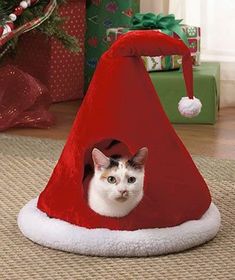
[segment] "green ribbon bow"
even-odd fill
[[[186,35],[184,31],[182,29],[180,23],[183,19],[177,20],[176,21],[174,14],[170,14],[166,16],[162,15],[164,14],[159,14],[147,13],[145,14],[137,13],[132,17],[131,22],[130,30],[144,30],[155,29],[159,29],[164,33],[171,36],[172,36],[175,32],[188,47],[189,45],[188,40]],[[171,66],[171,57],[166,55],[165,60],[166,66],[166,70],[169,70]]]
[[[146,13],[146,14],[137,13],[132,17],[131,21],[131,25],[130,29],[135,30],[159,29],[164,33],[171,36],[175,33],[179,36],[184,43],[188,46],[188,41],[187,37],[185,33],[182,29],[180,23],[183,20],[176,20],[174,14],[165,15],[161,14]]]

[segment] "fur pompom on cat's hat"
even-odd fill
[[[182,98],[178,105],[179,110],[184,116],[193,117],[201,111],[201,102],[193,95],[193,79],[191,55],[187,46],[181,41],[156,31],[147,30],[129,32],[119,38],[101,58],[84,100],[82,104],[60,158],[45,188],[40,195],[29,202],[21,209],[18,218],[18,225],[24,236],[41,245],[52,248],[80,254],[102,256],[145,256],[166,254],[181,251],[203,244],[216,236],[220,226],[220,213],[212,200],[208,186],[195,165],[190,155],[175,132],[166,115],[140,56],[154,56],[178,54],[182,56],[182,65],[186,88],[187,96]]]

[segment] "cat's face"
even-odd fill
[[[89,188],[94,188],[95,192],[90,192],[91,197],[90,200],[95,199],[98,201],[100,198],[110,206],[117,207],[122,207],[132,208],[136,206],[143,197],[144,173],[144,166],[148,151],[147,148],[141,148],[131,159],[115,159],[107,157],[100,151],[98,149],[94,149],[92,153],[93,163],[94,161],[95,172],[93,180]]]

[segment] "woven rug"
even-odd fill
[[[22,206],[32,198],[38,195],[45,185],[64,145],[64,141],[56,141],[52,140],[0,135],[0,257],[0,280],[47,279],[55,280],[78,279],[90,279],[94,280],[105,279],[190,279],[235,279],[235,224],[234,220],[235,214],[235,161],[219,160],[203,157],[193,157],[196,163],[209,184],[214,201],[220,209],[222,216],[222,227],[217,237],[205,245],[180,253],[157,257],[139,258],[103,258],[82,256],[58,251],[42,247],[28,240],[19,232],[16,222],[17,215]]]

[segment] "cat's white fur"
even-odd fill
[[[115,168],[106,169],[110,162],[109,158],[105,156],[102,152],[95,148],[92,153],[95,169],[94,175],[90,182],[88,192],[88,202],[91,209],[101,215],[112,217],[122,217],[128,215],[139,203],[143,197],[144,192],[143,188],[144,182],[144,163],[148,152],[147,148],[141,148],[137,153],[134,160],[141,162],[142,168],[138,169],[127,167],[124,159],[119,162],[119,166]],[[114,176],[117,181],[115,184],[110,184],[107,179],[102,178],[104,172],[108,173],[108,176]],[[127,178],[129,177],[135,177],[136,181],[133,183],[128,183]]]

